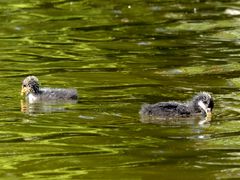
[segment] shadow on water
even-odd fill
[[[38,178],[49,179],[213,179],[239,178],[240,171],[239,158],[239,128],[240,124],[239,105],[239,89],[240,85],[239,72],[239,3],[235,1],[211,1],[207,0],[185,1],[123,1],[119,2],[89,1],[21,1],[0,1],[0,54],[0,108],[0,145],[0,177],[4,179],[34,179]],[[199,126],[199,118],[176,120],[155,124],[155,119],[142,123],[138,113],[143,103],[154,103],[162,101],[184,101],[200,91],[208,91],[214,94],[215,105],[211,122]],[[44,87],[76,88],[80,97],[78,102],[54,104],[40,103],[31,105],[20,101],[19,93],[22,79],[29,75],[38,76]]]

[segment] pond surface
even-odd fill
[[[1,179],[105,179],[219,179],[240,178],[240,63],[240,3],[236,1],[193,0],[189,1],[160,0],[150,1],[139,0],[129,1],[119,1],[55,0],[47,1],[1,0],[0,5],[0,107],[0,144],[0,175]],[[201,91],[212,92],[215,102],[215,106],[211,122],[200,126],[197,120],[191,119],[158,124],[141,122],[138,112],[143,103],[153,103],[171,100],[184,101]],[[76,103],[38,105],[31,107],[23,103],[20,96],[21,81],[28,75],[38,76],[43,87],[76,87],[80,97]]]

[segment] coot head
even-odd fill
[[[209,93],[205,92],[202,92],[193,97],[192,104],[193,102],[193,107],[196,112],[202,112],[206,117],[208,113],[211,113],[214,107],[214,104],[213,99]]]
[[[39,81],[37,77],[33,76],[29,76],[25,78],[22,83],[21,95],[28,95],[30,93],[36,94],[39,93]]]

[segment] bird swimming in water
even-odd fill
[[[40,88],[40,86],[38,78],[34,76],[28,76],[22,81],[22,85],[21,94],[23,97],[25,94],[26,100],[30,103],[32,103],[42,101],[42,102],[47,101],[62,101],[73,100],[77,100],[77,93],[76,89],[72,89],[56,88]]]
[[[163,118],[189,117],[197,114],[202,113],[203,117],[205,118],[211,115],[214,105],[213,99],[209,93],[205,92],[201,92],[199,93],[193,97],[191,101],[184,103],[174,102],[159,102],[155,104],[144,104],[141,108],[141,109],[139,113],[141,116],[151,116]]]

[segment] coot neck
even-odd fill
[[[33,92],[32,93],[37,95],[41,93],[40,92],[39,86],[32,86],[32,90]]]
[[[195,101],[192,101],[188,103],[188,107],[190,111],[194,113],[198,113],[201,112],[201,111],[197,105]]]

